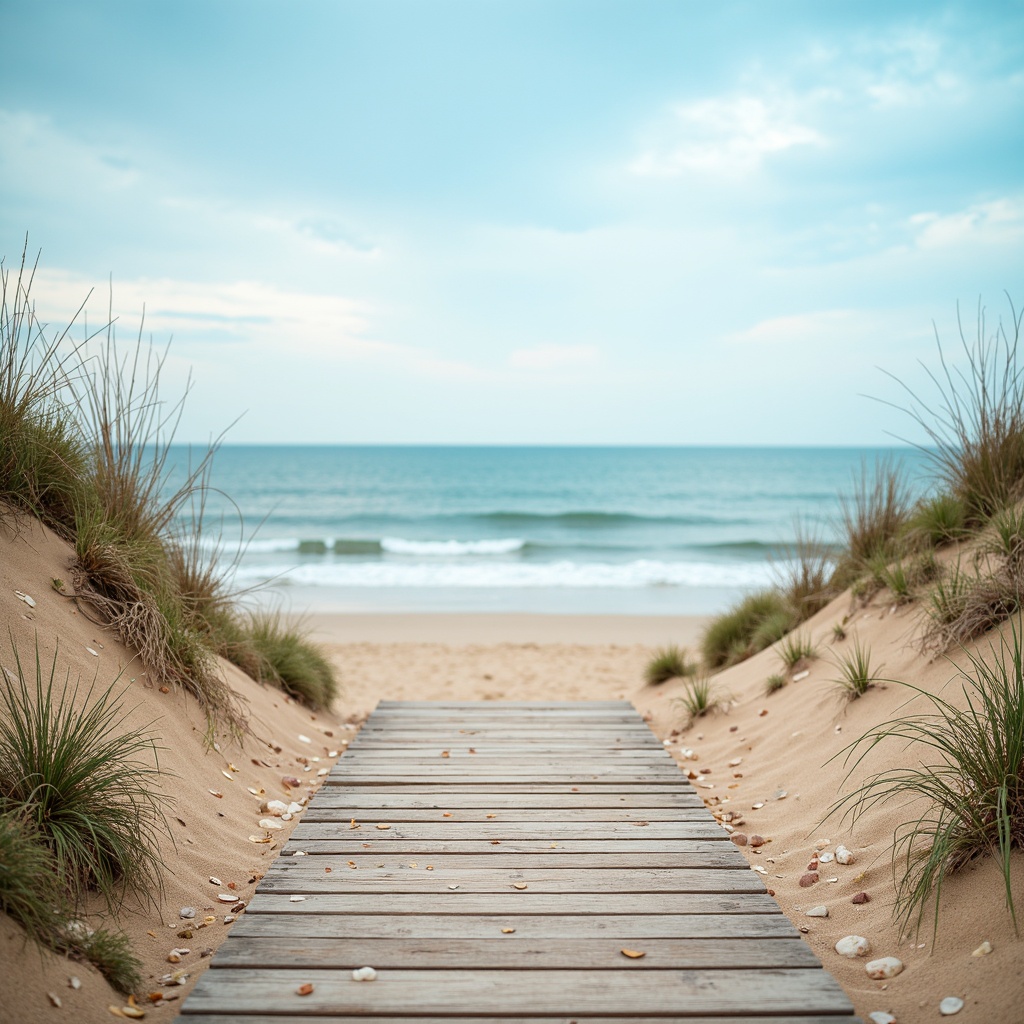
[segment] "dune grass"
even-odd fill
[[[1004,878],[1006,904],[1017,927],[1016,911],[1010,875],[1010,853],[1024,847],[1024,672],[1020,623],[1016,620],[986,651],[963,649],[966,666],[956,671],[964,699],[962,707],[936,694],[902,682],[912,696],[930,706],[929,713],[899,716],[871,729],[843,751],[852,771],[877,747],[897,742],[923,750],[912,767],[886,769],[870,777],[831,808],[855,819],[873,805],[922,797],[926,809],[898,828],[893,847],[893,864],[897,888],[896,913],[906,927],[919,927],[929,903],[934,903],[934,931],[937,935],[941,892],[946,878],[981,855],[996,855]]]
[[[250,642],[244,642],[254,623],[235,607],[237,598],[224,590],[217,564],[197,559],[199,521],[193,516],[191,536],[183,531],[189,507],[201,509],[219,439],[191,456],[185,470],[171,465],[171,447],[187,394],[168,402],[161,395],[160,380],[167,354],[142,341],[142,330],[128,347],[120,346],[112,323],[76,341],[71,335],[77,320],[51,335],[37,319],[31,292],[36,268],[27,261],[27,244],[16,270],[0,266],[0,518],[17,525],[19,515],[33,515],[73,543],[77,557],[71,575],[76,602],[111,627],[120,640],[141,654],[152,680],[188,690],[216,724],[239,734],[246,728],[246,711],[216,668],[217,654],[236,654],[240,666],[263,665],[262,678],[322,707],[337,690],[330,666],[313,647],[302,653],[303,638],[287,634],[273,642],[264,631]],[[269,665],[282,662],[282,670],[266,670],[270,647]]]
[[[782,639],[776,650],[786,669],[791,671],[802,661],[817,657],[817,648],[810,636],[804,633],[793,632]]]
[[[687,650],[674,644],[670,644],[657,650],[645,668],[645,679],[649,685],[659,685],[673,678],[683,678],[695,675],[698,671],[699,667],[696,662],[690,660]]]
[[[687,720],[690,724],[697,719],[716,711],[719,707],[721,698],[711,677],[704,675],[699,675],[686,681],[683,693],[672,701],[687,714]]]
[[[19,923],[29,937],[45,944],[54,933],[59,921],[58,909],[64,900],[52,854],[43,843],[38,830],[24,808],[12,806],[0,813],[0,910]]]
[[[97,693],[92,686],[80,694],[79,684],[57,674],[57,656],[45,667],[36,649],[33,670],[27,679],[20,655],[11,644],[16,671],[0,691],[0,809],[22,813],[51,853],[57,878],[74,901],[89,891],[97,891],[113,909],[127,892],[159,893],[161,877],[157,837],[168,832],[158,788],[159,766],[154,742],[144,729],[126,727],[126,713],[113,685]]]
[[[855,638],[850,651],[837,655],[834,663],[839,672],[839,676],[832,680],[845,700],[854,700],[860,698],[877,682],[882,681],[871,665],[870,649],[866,645],[862,645],[859,638]]]
[[[788,681],[786,677],[780,673],[774,673],[765,680],[764,691],[766,696],[773,694],[788,685]]]
[[[783,622],[789,622],[789,629],[795,622],[796,617],[783,594],[774,589],[769,589],[746,596],[733,608],[712,620],[703,633],[701,647],[704,664],[709,669],[723,668],[738,662],[767,647],[788,630],[781,628]],[[763,628],[770,622],[772,629]]]
[[[937,335],[939,372],[927,371],[936,396],[927,402],[903,382],[895,378],[908,397],[907,412],[928,437],[928,443],[919,447],[929,459],[943,492],[962,505],[964,526],[975,528],[982,526],[992,515],[1024,498],[1024,372],[1018,353],[1023,312],[1018,312],[1008,296],[1008,318],[990,329],[984,307],[979,302],[973,339],[968,340],[958,308],[959,345],[965,365],[961,368],[951,365]]]

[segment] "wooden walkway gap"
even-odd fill
[[[626,702],[387,702],[380,703],[311,802],[283,850],[181,1009],[187,1024],[279,1024],[290,1019],[311,1024],[407,1022],[601,1022],[685,1021],[691,1024],[835,1024],[856,1022],[849,999],[799,935],[637,712]],[[352,970],[374,966],[375,981],[354,981]]]

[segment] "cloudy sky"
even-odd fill
[[[103,321],[112,290],[120,337],[132,337],[146,308],[145,331],[161,344],[173,337],[165,375],[168,394],[194,374],[181,437],[202,441],[237,418],[230,441],[738,444],[882,444],[911,426],[872,398],[898,397],[882,368],[918,387],[925,379],[917,359],[935,366],[934,326],[953,349],[958,303],[971,332],[980,298],[993,321],[1008,310],[1004,290],[1024,305],[1024,3],[859,2],[628,0],[37,0],[3,5],[5,48],[0,75],[0,256],[18,259],[26,230],[42,257],[34,293],[40,312],[57,324],[93,289],[88,325]]]

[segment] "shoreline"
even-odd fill
[[[456,646],[508,644],[529,645],[563,644],[597,646],[661,646],[672,643],[693,648],[712,615],[563,614],[498,612],[410,612],[392,613],[370,612],[310,612],[303,614],[289,614],[288,619],[307,631],[314,642],[330,645],[418,643]]]

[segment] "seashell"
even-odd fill
[[[263,818],[259,820],[259,827],[269,830],[280,830],[285,827],[275,818]]]
[[[867,955],[871,950],[871,945],[868,939],[864,937],[855,935],[847,935],[839,940],[835,945],[836,952],[845,957],[853,958]]]
[[[214,876],[210,876],[209,879],[210,884],[219,887],[223,884],[221,880]]]
[[[28,594],[15,589],[14,593],[16,597],[31,608],[36,608],[36,601]]]
[[[276,817],[279,817],[288,811],[288,804],[280,800],[273,799],[271,800],[263,801],[260,806],[261,811]]]
[[[138,1006],[127,1005],[120,1008],[121,1015],[128,1018],[137,1019],[143,1018],[146,1014]]]
[[[827,907],[823,905],[812,908],[804,913],[807,917],[826,918],[830,915]]]
[[[964,1002],[961,998],[951,996],[941,999],[939,1006],[939,1012],[943,1015],[952,1015],[957,1013],[964,1007]]]
[[[281,776],[281,783],[287,788],[296,788],[302,785],[299,779],[293,776]]]
[[[298,741],[305,743],[311,743],[312,741],[310,738],[302,734],[298,734]]]
[[[875,980],[886,980],[894,977],[903,971],[905,965],[898,958],[889,956],[880,958],[869,962],[864,967],[869,977]]]
[[[797,673],[792,677],[793,682],[799,682],[809,677],[811,671],[807,670],[802,671]]]
[[[886,1011],[874,1011],[868,1015],[873,1024],[896,1024],[897,1018],[892,1014]]]
[[[218,893],[218,900],[224,903],[234,904],[239,901],[239,897],[229,893]]]
[[[992,948],[991,944],[988,940],[984,940],[972,953],[972,957],[978,957],[987,955],[992,952]]]
[[[62,1000],[58,997],[56,993],[51,991],[47,993],[47,997],[53,1007],[57,1008],[61,1008],[62,1004]]]
[[[293,895],[289,897],[289,902],[295,903],[305,901],[306,897],[299,895]]]
[[[303,808],[303,804],[292,801],[288,804],[286,809],[288,813],[293,815],[299,813]]]
[[[364,967],[353,970],[352,975],[353,980],[358,981],[373,981],[377,978],[377,973],[375,969],[365,965]]]
[[[82,984],[81,980],[76,976],[69,977],[69,987],[75,990],[79,990],[81,988]]]
[[[98,658],[98,652],[92,648],[86,647],[86,651],[93,656]]]
[[[835,859],[835,855],[831,853],[827,852],[823,852],[818,854],[818,859],[820,863],[828,863]]]
[[[309,983],[304,983],[295,990],[295,993],[300,996],[306,996],[312,994],[314,990],[313,984]]]

